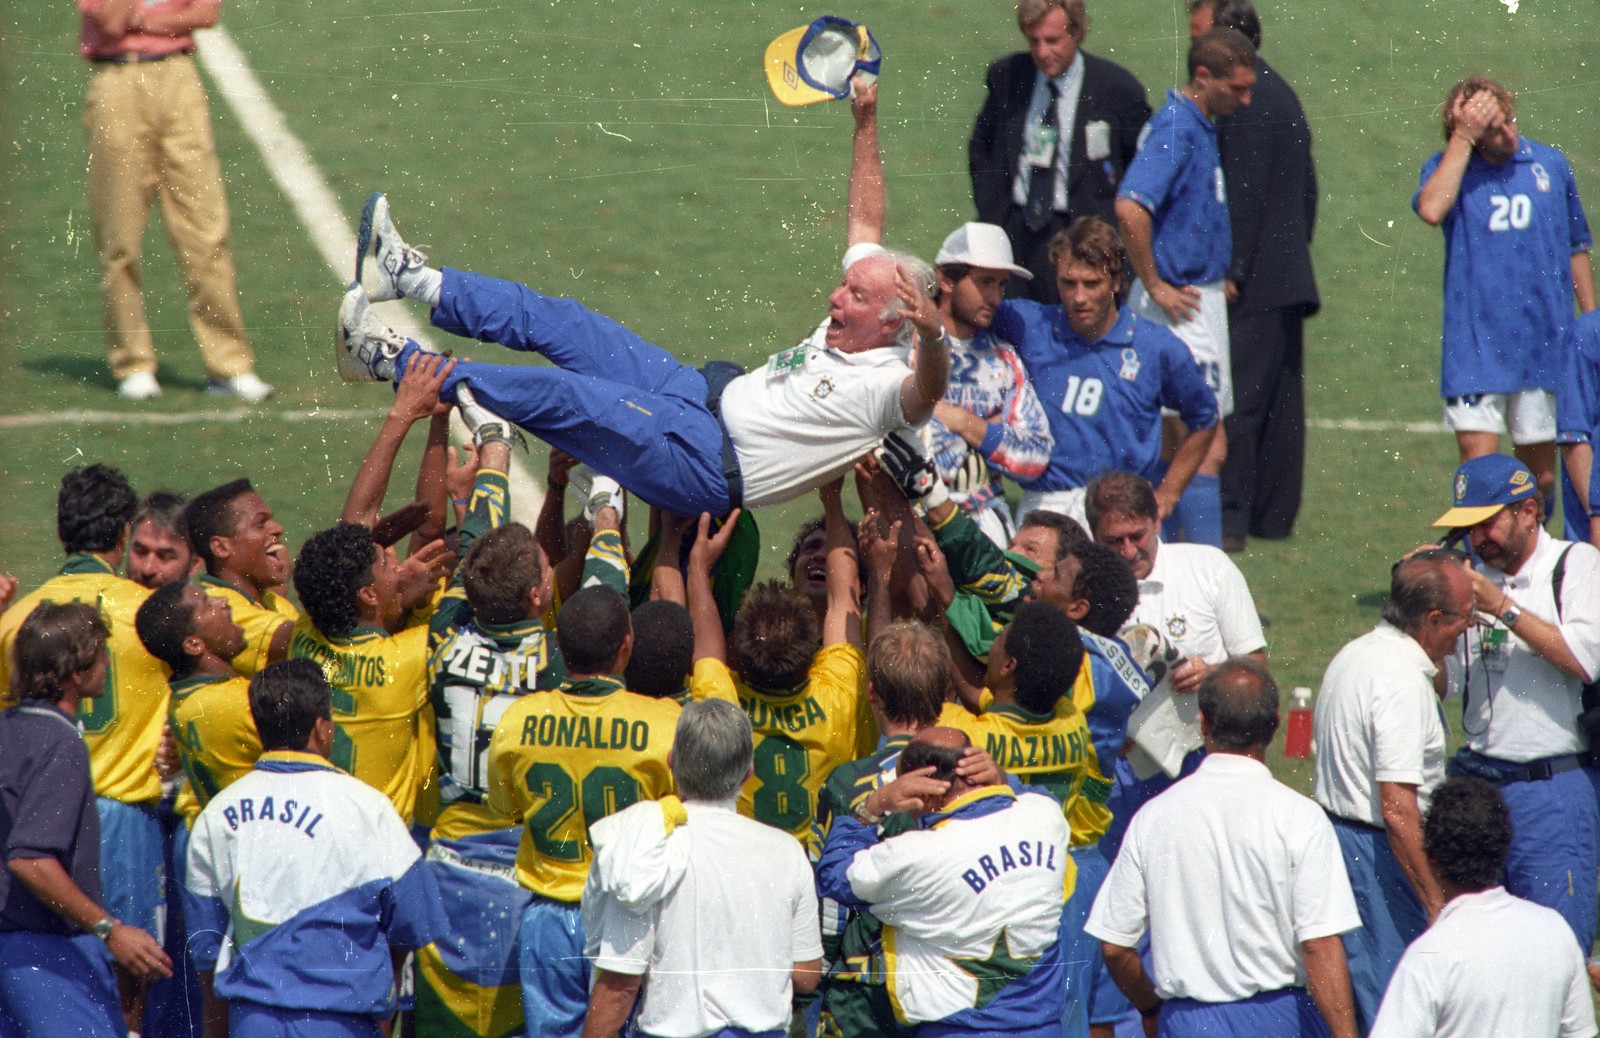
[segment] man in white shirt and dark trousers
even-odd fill
[[[1464,1038],[1481,1035],[1516,1035],[1528,1038],[1588,1038],[1596,1034],[1595,1012],[1585,976],[1584,956],[1566,939],[1564,921],[1555,912],[1511,895],[1498,884],[1513,837],[1510,815],[1502,798],[1490,783],[1470,777],[1455,777],[1437,790],[1425,822],[1423,838],[1427,857],[1448,901],[1431,927],[1406,952],[1393,976],[1370,1038]]]
[[[633,1032],[643,1038],[782,1036],[789,1027],[793,994],[813,991],[820,980],[822,949],[812,870],[800,843],[789,834],[737,814],[738,791],[752,773],[753,739],[750,723],[738,706],[719,700],[703,700],[683,708],[669,760],[680,797],[640,803],[597,822],[589,832],[595,856],[583,896],[584,927],[595,976],[583,1038],[606,1038],[619,1032],[639,997]]]
[[[1315,722],[1315,798],[1331,818],[1364,926],[1343,936],[1361,1029],[1369,1028],[1400,955],[1442,908],[1443,898],[1423,852],[1422,819],[1434,790],[1445,780],[1446,728],[1438,693],[1442,664],[1473,620],[1472,584],[1458,552],[1430,549],[1413,554],[1395,566],[1380,625],[1345,646],[1329,664],[1318,695]]]
[[[1600,670],[1600,549],[1554,540],[1541,527],[1541,496],[1534,473],[1511,456],[1490,453],[1461,464],[1454,479],[1454,505],[1434,525],[1463,530],[1480,565],[1469,572],[1477,612],[1496,619],[1491,625],[1467,631],[1448,666],[1448,689],[1463,696],[1463,727],[1469,744],[1451,761],[1451,774],[1474,774],[1498,785],[1511,813],[1513,834],[1503,883],[1509,893],[1555,909],[1566,919],[1585,954],[1595,938],[1600,860],[1600,806],[1594,790],[1600,771],[1587,763],[1592,748],[1579,717],[1584,713],[1585,687]]]
[[[1199,687],[1199,708],[1208,754],[1195,773],[1145,805],[1133,819],[1119,853],[1091,910],[1085,931],[1102,941],[1107,969],[1144,1018],[1146,1034],[1171,1038],[1319,1034],[1353,1038],[1356,1034],[1345,955],[1339,935],[1361,925],[1330,822],[1317,805],[1274,780],[1263,759],[1279,723],[1279,690],[1267,670],[1253,660],[1232,659],[1211,671]],[[1147,929],[1150,935],[1151,973],[1135,950]],[[1328,1032],[1314,1023],[1319,1012]]]

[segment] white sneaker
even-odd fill
[[[160,397],[162,390],[154,375],[148,372],[137,372],[119,381],[117,391],[119,396],[126,399],[138,401],[146,401]]]
[[[456,386],[457,409],[465,425],[473,435],[475,445],[481,448],[486,441],[498,440],[526,449],[526,441],[519,429],[511,423],[477,402],[471,388],[463,381]]]
[[[342,298],[335,334],[335,354],[338,373],[346,381],[393,381],[397,371],[397,360],[409,340],[387,326],[372,312],[368,298],[359,284],[352,284]]]
[[[274,388],[263,381],[253,372],[246,372],[228,379],[209,380],[206,387],[207,394],[215,396],[232,396],[247,403],[262,403],[274,393]]]
[[[393,223],[386,197],[382,192],[374,192],[363,207],[358,234],[355,278],[361,285],[370,301],[377,302],[402,298],[405,294],[401,286],[401,276],[426,267],[427,255],[405,244]]]
[[[596,471],[588,465],[581,464],[573,467],[569,474],[569,487],[580,501],[584,502],[584,519],[592,524],[598,511],[606,506],[617,510],[619,525],[625,524],[625,500],[623,490],[617,481]]]

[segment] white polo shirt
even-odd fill
[[[596,861],[584,893],[585,951],[597,969],[645,977],[636,1027],[660,1038],[694,1038],[733,1026],[755,1033],[787,1029],[791,1013],[793,964],[822,958],[818,905],[811,868],[800,843],[787,833],[736,814],[736,800],[715,803],[690,800],[682,805],[688,820],[662,838],[662,809],[654,802],[637,804],[597,824]]]
[[[1183,997],[1211,1003],[1229,1002],[1306,983],[1298,943],[1357,929],[1361,923],[1331,823],[1318,805],[1273,779],[1266,765],[1236,753],[1211,753],[1193,774],[1153,799],[1133,817],[1119,853],[1091,909],[1084,931],[1103,941],[1132,948],[1149,929],[1155,989],[1163,999]]]
[[[796,346],[772,355],[762,367],[730,382],[721,396],[721,416],[740,462],[745,506],[753,508],[782,503],[809,492],[849,471],[856,460],[879,444],[885,434],[906,423],[900,401],[900,389],[910,372],[911,347],[890,346],[849,354],[827,347],[824,338],[828,323],[825,319],[811,335]],[[878,245],[854,245],[843,259],[845,270],[856,261],[885,251]]]
[[[1378,784],[1388,782],[1417,786],[1418,806],[1425,813],[1433,792],[1445,779],[1446,733],[1441,704],[1431,681],[1438,670],[1413,637],[1383,621],[1375,629],[1347,644],[1328,665],[1317,698],[1313,728],[1315,743],[1315,801],[1337,817],[1384,828]]]
[[[1448,663],[1449,693],[1466,695],[1463,724],[1471,749],[1487,756],[1516,763],[1579,752],[1587,747],[1575,721],[1581,710],[1581,681],[1562,672],[1532,651],[1522,640],[1497,623],[1492,629],[1470,628]],[[1593,676],[1600,665],[1600,551],[1585,543],[1574,544],[1566,560],[1560,623],[1552,594],[1552,577],[1557,560],[1570,542],[1557,541],[1539,529],[1534,552],[1514,577],[1488,566],[1481,571],[1525,611],[1557,626],[1566,644],[1586,672]]]
[[[1205,545],[1161,542],[1149,577],[1139,582],[1140,597],[1128,624],[1147,623],[1160,631],[1180,649],[1186,658],[1200,658],[1214,665],[1227,658],[1265,649],[1266,645],[1258,615],[1246,581],[1236,565],[1219,549]]]
[[[1392,977],[1369,1038],[1477,1038],[1489,1035],[1506,1035],[1587,1038],[1596,1034],[1596,1020],[1583,957],[1565,920],[1555,911],[1512,896],[1500,886],[1459,896],[1448,902],[1435,922],[1406,949]]]

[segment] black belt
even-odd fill
[[[1582,755],[1575,754],[1545,758],[1517,768],[1504,769],[1492,764],[1490,759],[1469,749],[1461,749],[1450,762],[1449,771],[1454,774],[1465,774],[1479,777],[1498,785],[1548,780],[1559,774],[1578,769],[1585,763]]]
[[[92,61],[96,63],[113,64],[131,64],[159,62],[178,55],[188,55],[192,51],[182,49],[159,53],[151,53],[132,51],[94,57]]]
[[[723,392],[730,381],[746,373],[742,367],[730,361],[712,361],[703,365],[700,370],[707,383],[706,407],[717,420],[722,440],[722,472],[726,480],[730,511],[742,507],[744,489],[741,470],[733,444],[720,411],[720,401]]]

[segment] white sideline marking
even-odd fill
[[[307,149],[293,133],[249,65],[247,57],[222,26],[195,33],[198,58],[253,143],[341,290],[352,272],[356,241],[355,229]],[[108,420],[139,424],[181,424],[185,421],[237,421],[246,415],[259,418],[280,414],[288,421],[373,417],[374,412],[320,410],[311,412],[203,412],[193,415],[119,414],[114,418],[77,420]],[[513,514],[528,520],[537,515],[543,499],[542,481],[535,481],[515,457],[509,467]],[[428,342],[424,326],[405,307],[385,307],[385,318],[397,331],[424,344]],[[336,300],[331,292],[327,306],[329,343],[325,376],[333,380],[332,338]],[[0,416],[0,428],[43,423],[26,421],[40,416]],[[457,414],[451,413],[452,433],[459,442],[471,441]]]

